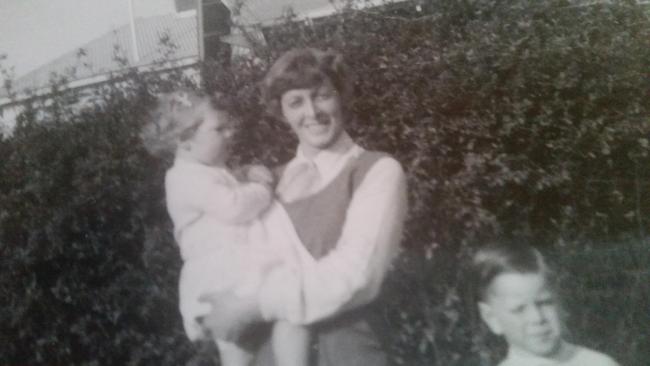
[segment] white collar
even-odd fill
[[[314,164],[322,177],[329,175],[328,173],[338,171],[344,161],[345,162],[351,156],[358,155],[362,150],[350,137],[345,131],[332,146],[324,150],[319,151],[315,156],[308,158],[304,153],[300,146],[298,146],[295,157],[289,164],[292,165],[302,162],[309,162]]]

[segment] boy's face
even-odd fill
[[[480,312],[483,319],[495,334],[503,335],[512,350],[516,352],[535,356],[548,357],[554,355],[559,349],[561,341],[561,324],[558,306],[553,292],[549,287],[543,275],[539,273],[505,273],[495,277],[488,289],[486,301],[479,303]]]
[[[197,129],[193,136],[187,141],[186,148],[191,157],[200,163],[212,166],[220,166],[225,164],[230,154],[230,150],[233,136],[236,129],[236,124],[232,117],[225,112],[207,108],[204,114],[204,119]]]

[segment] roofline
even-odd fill
[[[158,72],[181,68],[188,68],[197,65],[199,62],[198,56],[189,56],[179,59],[166,62],[159,66],[155,66],[151,64],[133,67],[94,75],[90,77],[71,81],[65,84],[65,91],[80,89],[97,85],[104,83],[114,78],[114,74],[122,71],[135,69],[138,72]],[[11,107],[32,99],[37,99],[46,97],[52,94],[51,88],[49,86],[36,89],[31,93],[23,91],[16,94],[15,98],[4,96],[0,97],[0,108]]]
[[[113,41],[112,46],[119,45],[121,51],[127,59],[133,56],[128,47],[133,47],[132,42],[126,42],[120,45],[117,37],[121,32],[125,32],[131,38],[130,21],[127,22],[113,27],[105,33],[86,42],[81,45],[68,50],[45,62],[39,65],[25,73],[15,77],[13,81],[18,83],[24,82],[26,78],[28,83],[33,84],[29,79],[55,65],[67,60],[74,59],[76,60],[75,64],[69,63],[56,66],[56,70],[63,70],[69,68],[81,68],[80,60],[78,55],[80,51],[88,51],[88,47],[94,43],[108,37],[108,42]],[[136,27],[142,34],[143,25],[154,20],[165,18],[184,19],[195,18],[197,10],[193,9],[180,13],[173,13],[147,16],[134,18]],[[93,70],[83,79],[89,79],[102,74],[122,70],[120,68],[107,71]],[[152,60],[128,60],[135,67],[149,66]],[[0,102],[6,95],[4,90],[0,90]],[[36,82],[40,82],[48,76],[36,77]],[[147,43],[141,40],[135,45],[138,47]],[[193,55],[181,57],[193,57]],[[158,29],[167,29],[168,27]]]
[[[297,21],[308,21],[313,19],[317,19],[329,16],[342,9],[341,7],[336,7],[332,1],[328,5],[302,13],[296,14],[294,19]],[[375,7],[383,5],[388,5],[407,2],[412,0],[364,0],[355,4],[353,9],[358,10]],[[252,21],[248,22],[248,21],[243,22],[243,26],[256,26],[266,27],[274,25],[283,19],[280,15],[280,17],[269,19],[259,22]]]

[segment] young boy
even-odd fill
[[[478,306],[481,317],[492,332],[504,338],[508,345],[508,355],[498,366],[619,366],[614,360],[606,355],[565,341],[562,334],[562,322],[552,274],[540,252],[527,245],[495,245],[482,248],[475,254],[472,264],[477,293]]]

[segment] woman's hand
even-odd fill
[[[227,341],[235,342],[239,340],[248,327],[253,324],[263,321],[257,302],[257,299],[253,297],[240,297],[229,291],[204,294],[199,297],[199,301],[209,303],[212,308],[211,312],[202,319],[202,324],[211,332],[212,336]]]
[[[251,165],[247,167],[246,175],[248,180],[259,183],[264,184],[271,186],[274,184],[275,179],[271,171],[266,167],[262,165]]]

